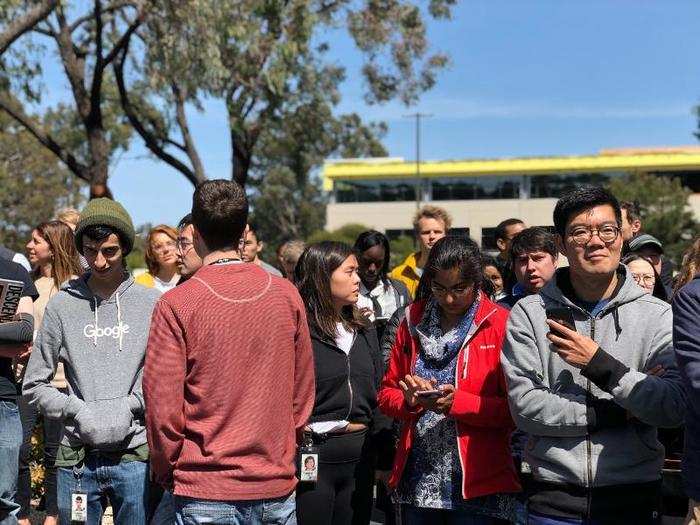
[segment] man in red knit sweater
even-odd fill
[[[152,470],[155,480],[173,492],[177,523],[189,523],[295,523],[295,458],[298,438],[311,412],[315,394],[313,356],[304,307],[296,288],[288,281],[274,276],[256,265],[241,263],[238,246],[247,222],[248,205],[243,188],[234,182],[219,180],[201,183],[193,194],[194,245],[204,264],[187,282],[164,294],[155,307],[147,349],[143,384]]]

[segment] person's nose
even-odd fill
[[[99,251],[95,259],[95,265],[99,268],[103,268],[107,266],[107,261],[105,257],[103,255],[101,251]]]

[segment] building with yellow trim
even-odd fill
[[[349,223],[361,223],[387,233],[391,236],[409,232],[416,207],[416,187],[420,189],[420,204],[430,203],[444,207],[452,214],[455,227],[468,231],[469,235],[487,247],[492,247],[493,228],[504,218],[519,217],[528,225],[551,225],[553,208],[559,195],[570,189],[585,184],[603,184],[612,178],[636,172],[677,177],[694,192],[688,204],[700,220],[700,146],[605,150],[595,155],[547,157],[430,161],[420,163],[420,178],[416,177],[417,169],[416,163],[397,158],[327,160],[322,171],[324,188],[330,194],[326,228],[332,230]]]

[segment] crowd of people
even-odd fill
[[[40,419],[43,436],[45,525],[78,523],[99,524],[109,504],[116,524],[366,524],[379,512],[387,524],[660,524],[664,451],[657,430],[685,427],[683,478],[689,504],[686,522],[700,524],[700,238],[691,243],[676,275],[660,241],[644,231],[639,209],[598,187],[581,187],[559,198],[553,213],[553,228],[529,226],[517,218],[504,219],[495,230],[497,256],[486,255],[470,237],[450,234],[451,216],[442,208],[426,204],[413,220],[418,250],[391,270],[391,243],[382,232],[362,232],[352,246],[330,240],[309,245],[294,239],[278,247],[276,266],[260,259],[265,242],[249,219],[245,191],[235,182],[219,180],[201,183],[194,192],[191,210],[175,228],[163,224],[151,229],[146,240],[146,272],[132,277],[124,259],[134,247],[135,230],[129,213],[114,199],[92,199],[80,213],[66,209],[53,220],[37,225],[26,245],[28,258],[0,247],[0,279],[24,283],[13,320],[0,324],[0,524],[30,525],[30,440]]]

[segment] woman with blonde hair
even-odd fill
[[[58,292],[62,284],[82,273],[72,231],[68,225],[58,220],[40,223],[32,232],[31,238],[26,247],[29,260],[33,268],[32,274],[39,297],[34,303],[35,329],[40,327],[46,305],[51,297]],[[17,500],[21,507],[17,521],[22,525],[29,525],[31,488],[31,480],[29,464],[31,448],[30,440],[39,416],[37,408],[29,405],[22,397],[19,403],[23,432],[23,441],[20,454]],[[45,480],[45,504],[46,512],[45,525],[57,523],[58,515],[56,484],[56,469],[55,465],[62,428],[61,421],[43,419]],[[59,389],[67,389],[63,366],[59,362],[52,384]],[[16,365],[16,373],[19,379],[28,355]]]
[[[150,229],[146,244],[145,261],[149,271],[134,278],[136,282],[150,288],[155,288],[163,293],[175,287],[180,279],[180,275],[177,263],[177,230],[169,226],[162,224]]]
[[[674,293],[676,293],[685,285],[692,281],[696,274],[700,272],[700,236],[698,236],[690,247],[686,251],[684,254],[680,270],[676,278],[674,286]]]

